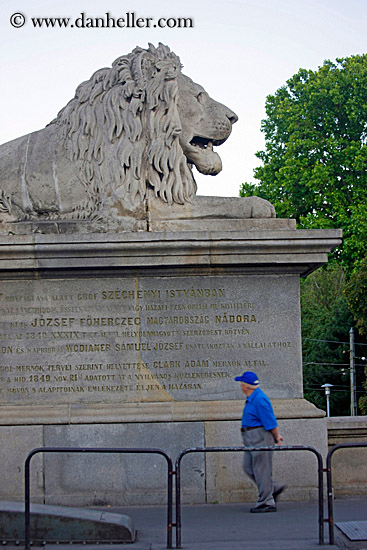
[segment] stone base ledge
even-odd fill
[[[367,416],[341,416],[339,417],[331,417],[327,418],[328,430],[339,430],[343,429],[347,430],[352,429],[356,429],[367,430]]]
[[[0,426],[31,425],[74,424],[132,423],[173,422],[214,421],[241,420],[244,403],[243,399],[231,401],[165,402],[130,403],[115,405],[104,405],[99,403],[94,405],[45,405],[29,406],[25,405],[7,406],[0,406]],[[278,419],[313,418],[323,418],[326,414],[304,399],[272,399],[275,413]]]
[[[128,238],[128,233],[170,232],[200,232],[207,231],[212,232],[225,231],[272,230],[296,230],[296,219],[278,218],[249,219],[217,217],[204,219],[200,217],[196,218],[168,219],[163,216],[159,219],[150,221],[150,231],[146,230],[147,221],[131,218],[121,218],[121,225],[111,230],[111,227],[101,227],[102,231],[98,231],[99,227],[96,223],[87,220],[49,221],[38,220],[17,222],[4,225],[0,225],[0,236],[6,236],[10,234],[14,236],[47,235],[92,235],[109,233],[123,235]]]
[[[328,434],[329,446],[345,443],[362,442],[367,442],[367,416],[348,416],[346,417],[331,417],[327,419]]]

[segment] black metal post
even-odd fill
[[[315,449],[309,446],[308,449],[315,454],[318,462],[318,498],[319,520],[318,519],[319,527],[319,544],[324,546],[324,493],[323,470],[323,460],[321,454]]]
[[[121,453],[158,454],[166,458],[168,471],[167,488],[167,548],[172,550],[172,527],[173,489],[172,479],[173,473],[173,468],[172,461],[168,455],[162,450],[153,448],[104,448],[52,447],[34,448],[28,455],[25,462],[25,546],[25,550],[30,550],[31,537],[30,536],[30,461],[35,454],[44,452],[53,453],[65,452],[68,453]]]
[[[327,455],[326,462],[327,484],[328,506],[328,519],[326,520],[329,524],[329,544],[333,545],[335,541],[334,536],[334,521],[333,498],[332,471],[331,464],[331,459],[333,454],[338,450],[344,448],[350,448],[367,447],[367,442],[361,442],[359,443],[349,443],[339,444],[332,447],[329,451]]]
[[[270,447],[213,447],[191,448],[183,450],[178,456],[176,460],[176,546],[177,550],[181,548],[181,530],[182,526],[181,515],[181,474],[180,476],[181,460],[186,454],[198,452],[230,452],[275,451],[308,451],[312,452],[316,455],[318,463],[318,504],[319,544],[324,545],[324,517],[323,482],[323,460],[321,455],[314,447],[308,446],[272,446]]]
[[[173,512],[173,465],[171,459],[166,455],[164,455],[167,461],[168,474],[167,479],[167,539],[167,549],[172,549],[172,534]]]
[[[30,461],[33,455],[33,450],[32,453],[28,454],[27,458],[25,462],[25,550],[30,550]]]
[[[182,451],[176,460],[175,469],[176,474],[175,485],[176,493],[175,498],[176,496],[176,512],[175,516],[176,516],[175,520],[176,526],[176,549],[181,549],[181,474],[181,470],[180,466],[182,457],[184,452],[186,451]]]

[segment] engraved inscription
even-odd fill
[[[277,396],[292,392],[292,371],[301,368],[300,330],[297,324],[298,288],[295,280],[285,277],[240,277],[172,278],[109,279],[85,280],[36,280],[28,281],[26,287],[19,281],[3,281],[0,297],[0,403],[78,403],[237,399],[239,395],[233,378],[245,370],[255,370],[263,381],[269,380],[269,386]],[[281,293],[280,286],[287,290]]]

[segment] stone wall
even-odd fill
[[[341,242],[340,230],[297,230],[291,220],[252,220],[250,228],[232,221],[226,230],[144,232],[113,234],[44,234],[35,229],[31,234],[0,237],[0,338],[0,463],[0,500],[21,500],[23,496],[23,464],[29,450],[41,446],[106,447],[151,447],[163,449],[175,460],[179,452],[188,447],[241,445],[240,422],[244,401],[240,386],[233,378],[246,370],[255,370],[273,403],[287,444],[310,445],[327,454],[326,414],[303,400],[302,379],[299,280],[327,261],[328,252]],[[73,455],[35,456],[32,468],[32,500],[51,504],[78,505],[161,504],[165,498],[165,462],[161,457],[121,455]],[[254,489],[242,473],[242,453],[204,455],[197,453],[183,458],[183,502],[230,502],[254,500]],[[276,453],[274,475],[288,484],[288,498],[298,501],[317,497],[317,464],[310,452]]]
[[[333,455],[331,464],[334,490],[335,497],[359,495],[367,495],[367,447],[365,448],[354,448],[337,450]],[[329,449],[335,445],[346,443],[357,443],[362,442],[367,443],[367,417],[363,416],[349,417],[331,417],[327,419],[328,429],[328,443]]]
[[[55,418],[46,425],[0,426],[0,446],[3,467],[0,471],[0,500],[24,500],[23,465],[28,452],[36,447],[152,447],[164,450],[174,462],[181,450],[194,447],[243,447],[240,430],[243,401],[227,401],[226,412],[222,402],[210,402],[205,410],[190,402],[192,420],[176,411],[177,420],[167,416],[165,422],[128,422],[55,424]],[[161,504],[166,503],[167,469],[165,459],[156,455],[111,454],[105,455],[56,453],[36,455],[32,460],[31,477],[32,501],[50,504],[79,506]],[[183,458],[181,475],[183,503],[252,502],[256,496],[255,488],[242,471],[243,452],[190,453]],[[302,399],[294,400],[272,400],[286,445],[310,445],[327,454],[325,418],[319,418],[319,411]],[[312,452],[275,452],[274,461],[274,477],[287,484],[287,499],[297,501],[317,499],[317,463]],[[292,418],[293,412],[302,418]]]
[[[146,446],[151,445],[166,450],[174,459],[182,449],[194,446],[238,446],[242,444],[239,430],[242,401],[232,401],[232,410],[225,413],[223,404],[210,402],[212,417],[207,409],[203,416],[212,420],[180,422],[82,424],[0,426],[0,444],[3,467],[0,472],[0,499],[24,500],[23,466],[26,455],[33,448],[52,445],[73,446],[117,446]],[[37,455],[32,461],[32,501],[61,504],[86,505],[122,505],[147,503],[158,504],[165,502],[166,464],[162,458],[149,455],[106,456],[102,461],[100,456],[54,455]],[[215,453],[204,455],[200,453],[186,456],[182,463],[183,502],[252,502],[255,497],[255,490],[242,473],[242,453]],[[367,442],[367,417],[340,417],[304,419],[281,418],[293,410],[301,416],[317,413],[302,400],[298,403],[274,400],[274,405],[286,444],[313,445],[325,456],[327,449],[321,425],[328,423],[328,447],[341,443]],[[309,452],[281,453],[274,456],[274,477],[286,483],[288,488],[284,498],[292,500],[317,500],[316,480],[317,468],[314,456]],[[336,497],[367,495],[367,448],[338,450],[332,460],[334,493]],[[192,410],[192,415],[200,415],[198,410]]]

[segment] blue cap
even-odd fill
[[[245,371],[242,375],[235,378],[235,381],[238,381],[243,382],[250,385],[255,385],[253,386],[259,385],[259,381],[257,375],[253,372],[249,371]]]

